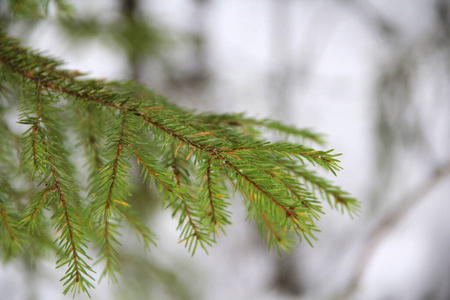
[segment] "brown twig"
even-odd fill
[[[379,223],[370,233],[366,239],[358,256],[354,267],[353,274],[348,284],[340,294],[341,299],[348,299],[356,290],[359,286],[361,279],[370,263],[372,257],[384,238],[388,236],[396,226],[419,202],[450,174],[450,160],[441,165],[436,166],[428,178],[418,185],[417,188],[405,196],[398,206],[383,218]]]

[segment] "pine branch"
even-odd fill
[[[269,152],[273,157],[273,154],[278,154],[288,158],[296,158],[300,160],[300,162],[304,163],[303,159],[305,159],[312,164],[317,164],[321,166],[326,170],[332,172],[335,176],[337,171],[341,169],[338,165],[339,160],[334,158],[341,155],[339,154],[330,154],[334,150],[324,151],[319,151],[305,147],[300,145],[296,145],[284,142],[279,142],[277,143],[255,143],[254,147],[252,145],[230,149],[223,149],[225,153],[231,154],[242,151],[251,151],[252,153],[259,152]]]
[[[328,202],[330,206],[340,210],[343,214],[345,209],[352,218],[354,214],[358,214],[360,210],[359,202],[354,198],[349,196],[348,192],[344,191],[339,187],[334,185],[322,177],[318,176],[316,172],[309,170],[304,166],[298,166],[287,160],[281,160],[277,162],[295,176],[303,179],[304,183],[310,185],[313,191],[317,190],[324,200]]]
[[[277,176],[272,173],[260,168],[237,161],[240,157],[235,158],[229,157],[225,162],[235,173],[229,176],[234,179],[235,184],[241,192],[244,191],[243,196],[249,200],[249,209],[257,212],[252,215],[256,218],[263,217],[263,222],[258,224],[266,224],[275,241],[269,239],[269,246],[276,244],[278,252],[280,246],[282,250],[287,250],[287,244],[293,244],[292,235],[296,235],[300,238],[304,238],[311,244],[309,237],[316,239],[311,232],[318,231],[315,227],[314,218],[317,214],[311,214],[303,205],[303,201],[299,201],[289,193],[289,189],[283,188],[278,184],[281,174]],[[267,232],[265,229],[260,227],[261,234]],[[309,198],[306,193],[302,199],[308,200]],[[299,188],[295,183],[291,183],[293,187]],[[268,218],[275,220],[269,222]],[[302,193],[300,188],[298,194]],[[269,225],[273,223],[278,225]],[[285,182],[288,180],[286,176]],[[281,235],[284,239],[280,239]]]
[[[310,129],[299,129],[293,126],[288,126],[279,122],[268,119],[260,119],[262,120],[246,117],[241,113],[239,114],[204,114],[204,121],[210,124],[221,124],[221,125],[233,128],[241,128],[244,133],[258,136],[262,134],[262,130],[271,130],[281,135],[297,137],[305,141],[310,141],[323,146],[325,143],[323,135],[315,132]]]
[[[60,202],[60,204],[52,217],[55,221],[56,233],[59,233],[57,240],[62,249],[60,254],[61,258],[57,262],[57,268],[67,265],[66,275],[61,279],[67,287],[63,293],[71,292],[75,294],[81,291],[85,292],[89,295],[88,288],[93,288],[93,284],[89,281],[94,281],[94,278],[90,275],[93,271],[87,263],[85,259],[90,259],[83,248],[87,247],[86,242],[80,229],[80,224],[74,212],[74,207],[67,202],[66,194],[68,193],[60,183],[60,178],[55,166],[52,166],[52,174]],[[67,256],[71,257],[68,260]]]
[[[283,231],[283,229],[274,222],[269,220],[265,212],[260,214],[261,219],[264,226],[259,225],[261,222],[259,222],[258,227],[262,234],[266,236],[266,239],[269,249],[273,248],[275,246],[277,250],[278,254],[282,255],[280,249],[286,252],[291,250],[290,249],[295,242],[295,241],[291,236],[287,236]]]
[[[19,117],[20,119],[19,124],[30,125],[29,129],[22,135],[23,152],[22,157],[22,162],[26,169],[30,170],[31,177],[34,178],[37,173],[37,177],[45,176],[48,169],[46,162],[46,149],[45,142],[46,138],[45,131],[41,126],[43,110],[42,108],[43,104],[41,95],[42,91],[39,80],[36,83],[36,98],[26,95],[22,109],[22,113]],[[35,113],[35,117],[29,116],[31,115]],[[24,93],[28,93],[26,89]]]
[[[60,202],[52,217],[55,226],[57,230],[55,234],[59,233],[57,241],[61,249],[59,253],[60,257],[57,261],[57,268],[67,265],[66,275],[61,279],[67,287],[63,293],[65,294],[70,291],[74,294],[81,291],[89,294],[88,288],[92,288],[94,279],[91,274],[94,272],[86,261],[91,259],[85,251],[87,241],[83,236],[81,223],[75,210],[76,197],[73,193],[76,189],[71,183],[68,174],[64,174],[68,168],[55,162],[56,155],[48,148],[48,154],[47,159],[50,165],[52,182],[54,185],[56,196]]]
[[[249,214],[249,218],[256,220],[256,223],[261,235],[266,238],[268,245],[269,249],[271,249],[275,246],[277,250],[278,254],[281,254],[281,250],[288,252],[292,246],[295,242],[291,235],[286,235],[286,231],[276,224],[268,220],[266,213],[260,210],[258,206],[252,205],[252,203],[254,198],[252,194],[247,195],[243,185],[239,184],[233,178],[229,177],[230,181],[235,188],[235,189],[239,191],[247,201],[247,207]]]
[[[178,166],[179,164],[177,162],[178,159],[176,153],[174,153],[174,155],[172,159],[173,163],[172,166],[173,170],[177,185],[178,186],[180,187],[181,185],[181,174]]]
[[[93,198],[92,205],[92,219],[98,223],[98,234],[102,236],[101,249],[101,260],[107,261],[101,278],[106,275],[114,282],[118,281],[115,275],[119,270],[118,253],[116,246],[120,244],[117,238],[120,219],[120,210],[117,206],[129,206],[125,198],[130,195],[127,189],[127,183],[125,179],[127,175],[127,169],[131,167],[128,161],[126,150],[126,145],[129,141],[132,133],[127,123],[128,117],[126,111],[123,111],[120,118],[111,127],[108,134],[107,149],[109,153],[110,160],[98,174],[91,189]]]
[[[203,212],[202,222],[206,222],[209,228],[209,232],[214,234],[215,237],[220,229],[225,234],[224,226],[231,224],[230,218],[232,214],[226,209],[229,205],[228,199],[229,199],[228,193],[225,184],[225,179],[222,175],[222,169],[219,165],[214,163],[213,156],[211,156],[200,168],[198,177],[203,179],[200,187],[198,196],[202,203],[201,205]]]
[[[21,244],[24,242],[24,238],[23,234],[20,229],[19,219],[16,213],[7,199],[3,194],[3,192],[0,187],[0,239],[1,243],[0,243],[2,251],[4,251],[6,257],[12,257],[16,255],[19,251],[23,251]]]
[[[64,151],[61,147],[62,142],[55,143],[54,139],[58,137],[56,121],[51,115],[55,110],[51,105],[54,101],[50,93],[43,95],[39,80],[36,87],[37,91],[36,96],[37,104],[34,111],[28,100],[22,109],[23,113],[21,123],[30,125],[24,136],[24,142],[31,146],[24,146],[24,163],[33,178],[36,174],[49,187],[38,193],[35,201],[26,210],[27,216],[22,220],[22,224],[28,225],[30,231],[35,231],[42,218],[41,207],[45,204],[49,205],[49,202],[43,203],[46,196],[52,191],[53,201],[59,203],[52,217],[56,231],[55,235],[59,234],[56,240],[60,248],[58,253],[57,268],[67,266],[66,272],[62,280],[66,286],[64,294],[68,292],[77,293],[81,291],[88,293],[88,288],[94,287],[91,282],[94,278],[90,275],[93,271],[86,261],[89,257],[84,250],[87,241],[81,233],[81,224],[76,213],[74,204],[78,202],[75,194],[76,188],[71,178],[70,163],[64,158]],[[36,117],[29,117],[27,113],[35,113]],[[44,121],[49,129],[45,129],[42,124]],[[33,158],[27,160],[27,156]]]
[[[75,90],[71,85],[67,86],[61,85],[59,81],[48,79],[41,79],[36,77],[31,70],[27,72],[25,69],[14,65],[0,52],[0,60],[2,61],[12,69],[26,78],[33,81],[41,80],[44,86],[62,93],[81,99],[135,114],[154,127],[182,142],[191,145],[193,148],[211,153],[213,150],[210,143],[212,139],[205,138],[197,139],[191,139],[187,133],[193,126],[189,127],[181,132],[171,129],[174,128],[180,129],[187,124],[180,124],[180,118],[172,118],[164,120],[167,115],[161,113],[155,114],[154,111],[159,111],[159,107],[153,110],[154,107],[145,107],[140,109],[132,106],[123,105],[123,102],[113,102],[120,98],[121,94],[115,94],[103,89],[103,86],[99,86],[97,82],[85,82],[87,86],[91,86],[91,91],[84,93],[79,90]],[[312,163],[318,164],[334,173],[340,168],[337,165],[336,155],[330,155],[331,150],[326,152],[320,151],[313,154],[313,150],[300,146],[290,145],[286,143],[277,143],[269,145],[259,145],[255,147],[241,147],[230,150],[233,151],[242,151],[246,150],[261,151],[275,151],[295,156],[300,159],[300,155]],[[189,116],[184,116],[178,113],[172,112],[173,115],[177,115],[189,123]],[[68,76],[69,72],[58,71]],[[198,132],[194,134],[201,134],[202,132]],[[222,147],[213,147],[217,149]],[[198,135],[199,138],[204,136]]]
[[[177,186],[179,187],[183,186],[185,188],[189,189],[193,184],[191,177],[191,173],[196,173],[195,166],[191,161],[186,159],[190,153],[186,153],[186,149],[182,147],[184,143],[180,142],[176,145],[172,144],[169,148],[169,145],[164,153],[163,157],[167,157],[162,162],[162,168],[172,169],[173,176]]]
[[[88,104],[86,105],[79,105],[79,110],[75,120],[73,120],[74,126],[77,131],[79,142],[77,146],[82,146],[88,159],[88,166],[91,171],[91,176],[95,176],[104,164],[102,154],[103,149],[102,148],[103,137],[105,133],[105,123],[107,123],[101,110],[93,104]]]
[[[300,146],[285,143],[267,144],[257,144],[256,146],[252,146],[230,149],[223,147],[217,149],[209,150],[209,147],[206,147],[191,139],[190,140],[179,134],[179,131],[172,130],[158,123],[159,125],[159,129],[163,130],[167,133],[171,133],[171,136],[192,146],[193,150],[196,148],[208,152],[219,160],[225,161],[227,165],[239,175],[242,176],[261,193],[265,195],[285,212],[288,210],[276,200],[276,197],[272,196],[247,176],[242,174],[239,170],[224,157],[224,153],[235,157],[237,155],[233,152],[247,151],[251,151],[253,156],[255,151],[269,152],[272,157],[267,157],[269,160],[273,158],[275,154],[286,156],[290,155],[298,158],[302,161],[301,156],[312,163],[316,163],[321,165],[325,168],[335,173],[339,168],[337,164],[338,160],[334,158],[337,155],[329,155],[330,151],[326,152],[314,150]],[[304,237],[309,241],[308,236],[314,238],[309,232],[314,231],[314,224],[302,224],[298,223],[298,219],[294,218],[294,227],[297,228],[297,233],[300,237]],[[207,136],[203,132],[193,136]],[[242,154],[240,158],[243,158]]]
[[[237,151],[264,151],[282,153],[280,154],[294,156],[300,159],[304,158],[312,163],[316,163],[333,172],[334,173],[338,170],[337,161],[334,157],[337,155],[330,155],[330,151],[326,152],[320,151],[316,151],[300,146],[292,145],[285,143],[278,143],[274,144],[260,144],[255,147],[240,147],[229,150],[225,147],[221,147],[223,151],[230,153]],[[135,114],[141,117],[147,122],[163,132],[183,143],[191,145],[193,149],[198,149],[211,154],[218,151],[209,145],[210,140],[206,139],[206,143],[201,143],[191,138],[188,138],[188,134],[184,135],[180,132],[173,129],[181,129],[184,126],[175,121],[180,119],[179,117],[175,118],[171,118],[165,121],[149,113],[145,114],[141,112],[136,112]],[[71,93],[79,97],[100,103],[104,103],[111,107],[117,107],[129,111],[137,111],[137,109],[131,109],[126,106],[117,106],[111,103],[107,103],[100,99],[94,99],[90,96],[80,95],[75,93]],[[67,92],[64,88],[59,88],[60,91]],[[162,114],[161,113],[162,117],[167,117]],[[216,157],[220,159],[220,155]]]
[[[56,199],[59,203],[52,217],[56,231],[55,235],[59,234],[57,240],[58,244],[61,248],[59,252],[60,257],[57,261],[57,269],[67,265],[66,275],[61,279],[67,287],[63,293],[71,292],[75,294],[81,291],[88,293],[88,289],[93,287],[91,281],[94,280],[91,274],[94,272],[85,259],[91,260],[84,250],[87,240],[83,237],[81,223],[75,210],[76,197],[73,193],[76,189],[70,180],[67,173],[67,167],[59,163],[56,163],[57,155],[51,151],[49,146],[47,149],[48,153],[47,159],[49,163],[51,176],[50,181],[54,189]]]
[[[134,151],[133,154],[136,157],[138,165],[142,165],[141,176],[144,181],[148,179],[150,182],[154,179],[158,187],[159,192],[164,195],[163,202],[166,208],[171,207],[174,209],[173,216],[179,215],[179,223],[177,229],[181,230],[180,237],[180,243],[184,243],[193,256],[199,244],[207,253],[207,246],[211,246],[213,241],[209,236],[208,230],[202,224],[200,217],[200,209],[188,191],[176,182],[173,181],[171,174],[163,170],[156,164],[156,160],[148,155],[138,151]]]
[[[262,235],[267,238],[269,247],[286,251],[297,239],[310,241],[318,230],[315,223],[323,213],[313,191],[317,190],[329,201],[334,198],[334,206],[347,209],[351,215],[358,207],[358,203],[339,188],[306,168],[306,164],[317,165],[334,174],[341,169],[333,151],[321,151],[288,142],[269,143],[257,139],[263,130],[270,130],[322,144],[321,135],[268,120],[258,120],[238,115],[195,114],[170,103],[163,97],[135,83],[107,82],[100,80],[81,80],[81,72],[62,69],[60,62],[24,48],[1,32],[0,37],[0,72],[12,87],[21,85],[23,92],[20,122],[28,126],[21,138],[21,160],[25,170],[34,180],[33,184],[37,189],[23,213],[21,224],[30,234],[42,232],[46,222],[45,208],[53,212],[52,219],[58,235],[58,267],[67,266],[64,293],[86,291],[91,285],[93,269],[87,264],[87,240],[82,236],[90,233],[93,225],[95,233],[92,237],[100,249],[99,260],[106,263],[100,278],[106,275],[115,282],[119,266],[120,224],[125,220],[143,241],[146,249],[153,243],[153,234],[133,213],[127,179],[131,170],[130,158],[135,157],[143,181],[155,182],[165,208],[171,208],[179,223],[180,241],[194,254],[199,245],[205,250],[214,243],[219,230],[230,224],[229,197],[226,181],[229,180],[244,197],[250,218],[254,219]],[[90,175],[87,179],[90,198],[90,214],[86,214],[87,203],[78,196],[79,185],[73,179],[77,171],[67,158],[81,148],[89,161]],[[74,133],[78,142],[68,146],[65,137]],[[0,163],[8,156],[1,152]],[[8,144],[6,152],[13,152]]]
[[[31,202],[25,209],[22,217],[21,226],[27,228],[30,233],[40,233],[40,228],[44,222],[45,218],[44,213],[43,215],[42,209],[45,209],[48,205],[48,195],[56,190],[56,185],[55,185],[43,190],[36,194],[34,198]]]

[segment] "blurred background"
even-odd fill
[[[147,255],[139,243],[123,234],[123,275],[116,286],[102,281],[92,293],[92,299],[243,299],[450,299],[450,2],[446,0],[175,0],[73,0],[75,11],[72,20],[58,18],[50,5],[50,18],[37,21],[17,21],[10,17],[6,1],[0,1],[0,17],[10,34],[20,39],[24,45],[42,50],[67,62],[66,67],[88,73],[95,78],[135,80],[159,92],[181,106],[203,112],[244,112],[251,117],[275,119],[300,128],[307,127],[326,134],[327,149],[333,148],[340,153],[343,169],[334,181],[362,202],[362,213],[353,220],[325,206],[326,214],[318,224],[322,231],[312,249],[307,243],[300,243],[292,254],[281,256],[269,252],[253,224],[246,222],[242,198],[232,199],[233,223],[208,255],[198,252],[193,258],[178,241],[177,222],[170,218],[170,213],[162,210],[157,194],[138,180],[134,181],[135,204],[146,216],[150,228],[159,236],[158,245]],[[69,299],[62,296],[61,270],[54,271],[54,261],[35,262],[24,259],[2,266],[0,270],[0,300]],[[76,299],[88,299],[83,294]]]

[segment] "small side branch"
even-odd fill
[[[88,128],[89,144],[94,154],[94,160],[95,166],[99,171],[102,165],[102,163],[100,157],[100,155],[98,149],[97,141],[96,137],[94,133],[94,122],[92,108],[89,104],[87,111],[88,113]]]
[[[194,254],[198,244],[207,252],[206,245],[210,246],[213,241],[208,236],[198,219],[193,216],[196,214],[195,204],[190,197],[188,192],[182,189],[181,186],[173,185],[173,179],[162,170],[158,170],[143,154],[133,150],[132,154],[136,157],[138,164],[142,164],[144,172],[143,177],[148,178],[147,173],[153,177],[158,186],[169,192],[170,198],[168,201],[166,196],[163,202],[170,201],[167,206],[171,206],[175,209],[174,214],[179,210],[181,215],[178,228],[181,229],[181,238],[180,243],[184,242],[189,249]]]
[[[13,232],[13,231],[7,217],[7,213],[0,204],[0,215],[2,219],[2,221],[9,236],[10,240],[14,242],[15,243],[17,243],[17,238]]]
[[[446,178],[450,175],[450,160],[442,164],[437,165],[431,175],[414,190],[404,197],[398,206],[388,214],[379,222],[378,226],[374,228],[368,236],[358,256],[353,270],[353,274],[348,285],[340,294],[342,299],[346,299],[358,288],[360,281],[368,266],[371,260],[373,255],[383,240],[408,213],[429,193]]]
[[[209,217],[210,215],[211,221],[213,224],[215,228],[217,224],[215,209],[215,206],[213,198],[212,186],[211,179],[211,166],[213,157],[211,156],[208,161],[207,171],[206,172],[206,176],[209,204],[211,211],[207,213]]]

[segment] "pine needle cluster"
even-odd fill
[[[290,142],[267,142],[262,139],[262,133],[269,131],[315,145],[323,146],[323,137],[311,130],[294,128],[274,121],[249,118],[241,114],[200,114],[178,107],[152,91],[131,82],[111,82],[83,79],[81,72],[62,69],[61,62],[35,51],[21,47],[17,41],[2,32],[0,36],[0,231],[0,252],[5,259],[19,254],[36,241],[57,252],[57,268],[65,268],[64,293],[88,292],[94,281],[91,254],[97,249],[96,259],[104,263],[103,275],[115,281],[119,268],[120,228],[126,223],[138,234],[147,249],[154,243],[154,235],[134,211],[129,185],[130,170],[137,165],[143,181],[154,184],[162,199],[163,207],[171,210],[179,223],[180,240],[193,255],[199,247],[206,251],[231,222],[229,208],[232,191],[239,193],[244,199],[250,220],[254,221],[271,249],[288,251],[298,238],[312,244],[322,212],[322,200],[351,215],[358,211],[359,205],[355,199],[311,169],[319,167],[335,175],[340,169],[338,155],[333,150],[323,151]],[[80,183],[79,175],[83,170],[75,160],[78,154],[85,160],[89,174]],[[17,109],[21,133],[8,121]]]

